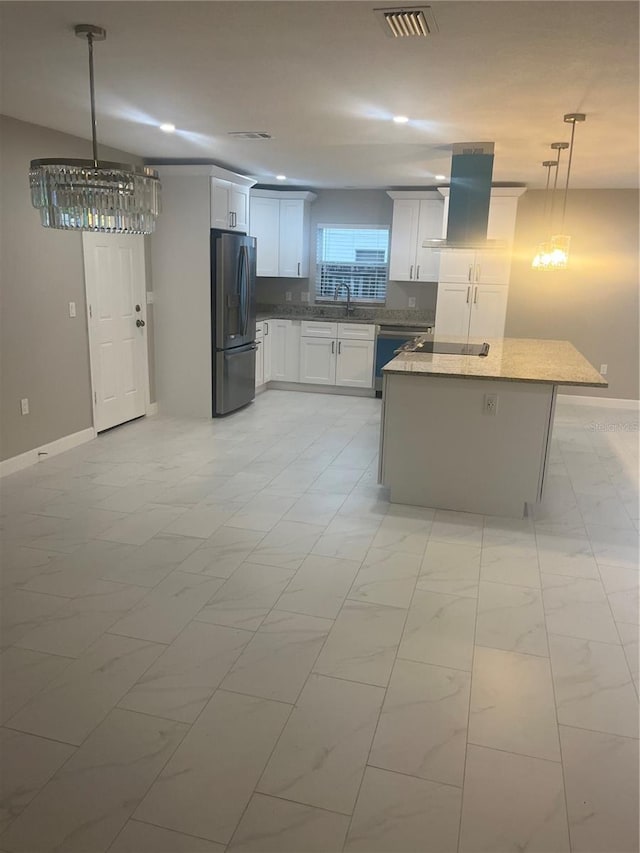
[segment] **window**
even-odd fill
[[[389,241],[389,229],[371,227],[320,225],[317,232],[316,299],[321,300],[333,299],[339,285],[348,285],[351,291],[352,301],[371,302],[384,302],[386,293]],[[338,299],[346,299],[346,291],[344,287],[338,294]]]

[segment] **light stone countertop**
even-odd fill
[[[489,340],[490,349],[487,357],[440,354],[401,353],[383,367],[384,374],[394,374],[468,378],[476,379],[606,388],[608,384],[579,351],[568,341],[506,338]]]
[[[273,319],[308,320],[336,322],[344,322],[360,324],[377,324],[386,326],[413,327],[426,331],[428,327],[433,327],[435,318],[433,310],[375,308],[369,307],[356,307],[352,314],[347,316],[343,305],[323,304],[306,305],[290,304],[269,306],[261,304],[257,306],[257,321]]]

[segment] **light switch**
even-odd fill
[[[75,318],[76,316],[76,303],[72,301],[73,302],[69,302],[69,317],[71,318]]]
[[[415,308],[416,306],[416,298],[414,297],[409,297],[408,302],[408,307],[411,308]]]
[[[146,304],[149,305],[153,304],[154,301],[153,296],[154,296],[152,291],[147,291],[146,294]]]
[[[29,413],[29,402],[28,398],[24,398],[20,400],[21,406],[21,414],[24,415],[28,415]]]

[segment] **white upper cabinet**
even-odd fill
[[[222,178],[211,177],[211,227],[247,233],[249,225],[249,198],[250,188]]]
[[[315,194],[308,192],[286,192],[259,190],[251,193],[249,233],[257,238],[257,259],[256,270],[257,276],[272,277],[306,278],[309,274],[309,243],[310,203],[316,198]]]
[[[438,281],[439,250],[422,247],[423,240],[441,238],[444,203],[441,197],[435,192],[426,192],[421,194],[417,192],[390,191],[388,194],[394,199],[390,254],[389,279],[400,281]]]
[[[464,249],[446,249],[441,252],[439,276],[439,282],[446,284],[457,284],[466,286],[470,284],[474,281],[475,273],[476,251]]]
[[[519,196],[513,196],[495,195],[495,190],[491,195],[487,231],[487,239],[505,241],[508,245],[512,244],[514,236],[516,220],[518,200]]]
[[[270,198],[252,197],[250,203],[250,234],[257,239],[256,256],[256,272],[257,276],[272,277],[279,277],[279,200]]]
[[[308,203],[300,199],[281,199],[279,203],[279,221],[280,275],[284,277],[309,277],[309,228]]]

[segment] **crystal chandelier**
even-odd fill
[[[68,230],[137,234],[148,234],[154,231],[156,218],[160,211],[160,184],[158,173],[151,168],[98,160],[93,57],[93,42],[106,40],[106,29],[91,25],[77,25],[74,29],[76,36],[87,39],[89,56],[89,73],[91,108],[93,159],[40,159],[31,161],[29,173],[32,205],[40,211],[41,223],[44,227]]]
[[[576,123],[586,121],[586,115],[581,113],[569,113],[564,115],[564,122],[572,124],[572,129],[570,143],[554,143],[550,146],[558,150],[558,159],[556,163],[556,170],[550,216],[551,222],[553,217],[553,201],[556,189],[559,163],[561,150],[569,147],[569,153],[563,202],[561,226],[561,232],[552,236],[550,241],[540,244],[537,253],[532,262],[532,268],[539,270],[559,270],[568,268],[570,236],[564,233],[564,228],[569,182],[572,162],[575,130]],[[544,165],[552,164],[552,161],[545,161]],[[549,174],[548,172],[547,185],[547,191],[549,182]]]

